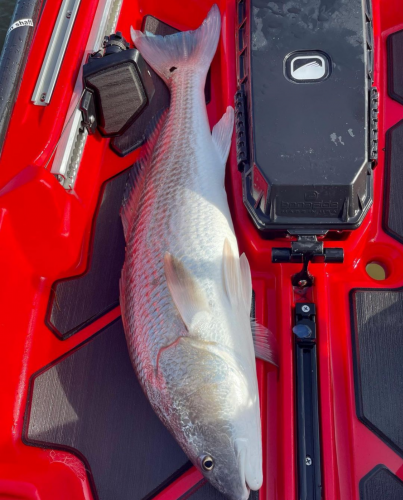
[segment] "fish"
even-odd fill
[[[206,76],[219,42],[221,23],[220,9],[214,4],[200,28],[163,37],[131,29],[133,42],[144,58],[168,86],[171,97],[169,109],[152,124],[142,156],[131,172],[122,205],[121,214],[126,244],[126,254],[120,282],[120,300],[124,329],[131,360],[140,383],[155,412],[196,467],[212,485],[230,500],[245,500],[263,484],[260,410],[255,355],[250,316],[252,293],[251,271],[245,253],[240,256],[224,184],[225,168],[231,145],[234,125],[234,109],[229,105],[220,121],[210,130],[204,94]],[[255,327],[256,349],[263,359],[275,362],[274,349],[264,327]]]

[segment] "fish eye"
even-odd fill
[[[211,471],[214,467],[214,461],[212,457],[208,455],[206,455],[202,460],[202,466],[205,471]]]

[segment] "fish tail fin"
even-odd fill
[[[145,180],[145,174],[151,161],[154,149],[167,115],[167,108],[157,114],[151,121],[146,130],[145,135],[146,142],[142,150],[140,158],[133,166],[129,174],[124,193],[120,215],[122,220],[124,235],[126,241],[137,219],[138,208]]]
[[[192,66],[195,70],[202,72],[205,77],[215,53],[220,35],[221,21],[220,12],[218,7],[215,3],[209,12],[206,18],[198,29],[191,31],[180,32],[166,36],[156,36],[149,33],[145,34],[140,31],[131,28],[131,34],[133,42],[144,58],[169,86],[171,82],[176,70],[184,66]]]

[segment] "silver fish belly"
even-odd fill
[[[217,46],[220,32],[220,12],[215,5],[200,28],[193,32],[184,32],[166,37],[153,37],[132,31],[133,41],[147,61],[167,83],[171,93],[171,104],[166,116],[161,118],[148,146],[149,153],[136,166],[122,213],[126,242],[126,257],[120,285],[122,314],[130,356],[139,380],[153,408],[192,461],[213,485],[232,500],[247,500],[250,489],[259,489],[262,482],[262,459],[259,403],[254,351],[249,315],[252,291],[250,272],[246,257],[239,254],[224,186],[225,166],[230,146],[234,119],[233,109],[229,107],[220,122],[210,131],[203,92],[206,75]]]

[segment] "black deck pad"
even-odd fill
[[[151,15],[146,15],[143,19],[142,27],[142,31],[151,33],[155,35],[162,36],[167,36],[178,32],[178,30],[168,24],[165,23],[155,17]]]
[[[194,493],[191,494],[187,493],[178,500],[227,500],[227,498],[223,495],[209,483],[206,483],[202,486],[196,485],[194,489]],[[259,500],[259,491],[251,491],[249,498],[249,500]]]
[[[111,309],[119,304],[119,281],[125,254],[125,245],[122,224],[119,214],[125,186],[129,170],[126,171],[107,182],[100,196],[99,208],[94,225],[91,249],[87,271],[82,275],[57,282],[53,285],[48,310],[47,323],[55,333],[63,339],[72,335],[98,318]]]
[[[403,289],[398,290],[359,290],[354,292],[352,296],[352,313],[354,317],[353,342],[357,415],[365,424],[399,454],[403,457],[403,340]]]
[[[384,215],[384,225],[387,232],[396,239],[403,242],[403,199],[401,194],[403,191],[403,171],[401,167],[401,163],[403,156],[403,120],[388,131],[386,137],[386,165],[385,194],[386,199]]]
[[[380,465],[375,468],[360,481],[360,500],[403,500],[403,482],[388,469],[384,465]]]
[[[136,149],[144,143],[145,139],[145,131],[152,118],[158,115],[163,110],[169,107],[170,101],[170,96],[168,88],[162,80],[152,69],[149,65],[147,65],[152,77],[155,90],[153,98],[133,124],[121,135],[113,138],[110,142],[110,146],[114,152],[121,156],[125,156]],[[142,30],[157,35],[166,36],[178,32],[178,30],[154,17],[150,15],[146,15],[143,20]],[[206,78],[205,92],[206,104],[210,102],[211,94],[211,90],[210,69]]]
[[[403,73],[401,69],[403,61],[403,30],[402,30],[390,35],[387,40],[388,70],[388,92],[390,97],[403,104]]]
[[[66,449],[73,448],[81,458],[85,459],[90,470],[89,476],[100,500],[141,500],[169,480],[177,477],[189,464],[188,459],[153,411],[138,382],[129,358],[121,320],[119,319],[95,336],[88,342],[35,377],[31,387],[31,411],[25,429],[25,441],[29,444]]]

